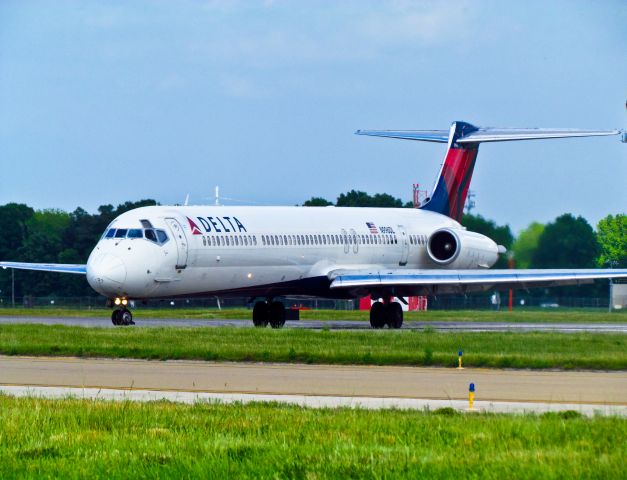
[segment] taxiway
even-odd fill
[[[18,395],[66,396],[70,394],[91,398],[98,397],[97,392],[103,392],[103,398],[122,398],[136,400],[174,399],[178,401],[205,400],[232,401],[277,401],[313,406],[362,406],[366,408],[418,408],[448,406],[460,409],[467,408],[468,388],[470,383],[475,383],[477,409],[493,411],[544,411],[576,409],[588,414],[596,412],[627,415],[627,372],[548,371],[428,368],[410,367],[232,363],[192,361],[156,361],[117,359],[92,359],[49,357],[2,357],[0,361],[0,392]]]

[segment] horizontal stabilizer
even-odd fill
[[[403,131],[381,130],[357,130],[354,134],[361,135],[374,136],[392,138],[402,139],[423,141],[441,143],[447,143],[449,136],[449,130],[411,130]]]
[[[63,273],[86,274],[86,265],[76,264],[61,264],[39,263],[13,262],[0,262],[0,266],[4,269],[11,268],[16,269],[40,271]]]
[[[457,136],[455,140],[456,144],[467,144],[491,142],[545,139],[601,136],[619,135],[622,131],[616,130],[591,130],[569,129],[539,128],[519,128],[475,127]],[[357,130],[355,134],[362,135],[441,143],[445,143],[449,141],[450,134],[449,130]]]
[[[461,138],[457,139],[457,143],[475,143],[526,140],[562,138],[604,136],[617,135],[621,132],[618,130],[589,130],[567,129],[533,128],[503,128],[481,127],[477,130],[469,133]]]

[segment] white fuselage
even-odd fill
[[[87,264],[87,280],[95,290],[110,298],[121,296],[139,299],[209,295],[226,293],[267,296],[288,294],[311,295],[328,295],[328,273],[343,268],[406,268],[416,269],[489,267],[496,261],[498,248],[495,243],[486,237],[466,231],[455,221],[443,215],[415,209],[310,207],[158,206],[135,209],[120,216],[113,221],[91,254]],[[432,233],[444,227],[464,236],[464,252],[447,265],[437,265],[428,253],[428,242]]]

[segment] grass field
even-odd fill
[[[608,417],[583,418],[574,412],[522,416],[454,413],[447,409],[433,412],[306,409],[268,404],[237,405],[197,404],[192,406],[167,403],[109,403],[104,401],[23,399],[0,396],[0,477],[123,478],[189,477],[198,478],[507,478],[625,478],[624,462],[627,457],[627,419]]]
[[[0,325],[0,355],[56,355],[90,357],[114,357],[156,359],[183,359],[341,364],[410,365],[456,366],[458,349],[463,349],[465,366],[507,368],[546,368],[627,370],[627,335],[586,333],[566,334],[542,332],[518,333],[484,333],[387,330],[346,331],[285,329],[281,330],[225,327],[207,328],[183,328],[113,329],[36,325]]]
[[[509,311],[467,310],[435,310],[424,312],[405,312],[405,321],[458,321],[556,323],[564,322],[573,323],[583,322],[590,323],[606,323],[627,322],[627,310],[609,313],[605,310],[593,309],[560,309],[555,310],[539,309],[530,309]],[[134,318],[139,321],[143,318],[217,319],[252,319],[252,311],[244,308],[206,309],[201,308],[185,309],[181,308],[163,309],[138,308],[133,310]],[[47,308],[0,308],[0,316],[24,315],[34,317],[43,316],[110,318],[111,309],[76,309],[53,307]],[[302,320],[358,320],[369,321],[369,311],[349,310],[303,310],[300,314]]]

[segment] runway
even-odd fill
[[[566,333],[588,332],[597,333],[627,333],[627,323],[531,323],[497,322],[438,322],[406,321],[402,328],[408,330],[422,330],[429,328],[438,331],[454,331],[467,332],[548,331]],[[169,327],[222,327],[253,328],[252,320],[237,320],[215,319],[208,320],[198,319],[163,318],[164,319],[146,318],[135,315],[136,325],[132,327],[114,327],[108,318],[76,317],[0,316],[0,324],[37,324],[108,328]],[[354,330],[371,330],[368,321],[350,320],[302,320],[300,321],[288,321],[284,328],[309,329]]]
[[[469,383],[475,383],[477,410],[518,412],[574,409],[590,415],[595,412],[627,415],[627,372],[582,372],[463,369],[400,367],[224,363],[192,361],[161,361],[35,357],[2,357],[0,361],[0,391],[16,395],[66,396],[70,393],[80,396],[120,399],[149,400],[164,398],[180,401],[212,400],[225,401],[278,401],[310,406],[362,406],[366,408],[438,408],[443,405],[464,410],[467,406]]]

